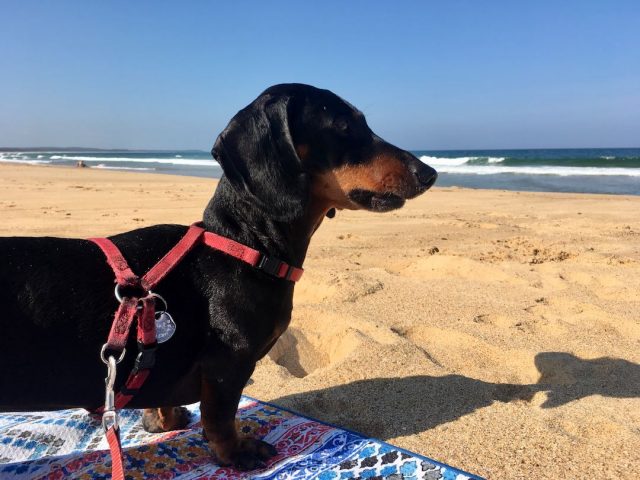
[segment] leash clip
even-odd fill
[[[105,402],[102,420],[103,430],[107,431],[111,428],[118,428],[118,422],[117,413],[115,409],[115,400],[114,387],[117,371],[116,373],[118,361],[114,358],[116,357],[110,355],[106,363],[108,367],[107,377],[105,379]]]

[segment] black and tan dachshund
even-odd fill
[[[374,212],[390,211],[426,191],[436,181],[437,173],[412,155],[384,141],[370,130],[362,113],[331,92],[300,84],[281,84],[268,89],[234,117],[215,142],[212,153],[225,172],[203,216],[204,228],[301,267],[312,235],[326,216],[332,216],[336,209],[364,209]],[[204,432],[218,462],[253,470],[277,452],[263,441],[239,437],[234,422],[240,395],[256,365],[287,327],[292,313],[293,282],[272,277],[236,259],[202,245],[193,249],[156,289],[167,301],[178,328],[172,338],[157,349],[155,366],[147,382],[126,408],[145,408],[143,423],[148,431],[164,431],[183,427],[187,421],[185,410],[176,406],[200,401]],[[103,404],[105,367],[99,357],[118,304],[113,295],[114,275],[96,244],[82,239],[11,237],[0,240],[0,411],[50,410],[74,407],[93,409]],[[147,272],[180,238],[188,228],[180,225],[156,225],[109,237],[123,253],[135,273]],[[130,372],[135,358],[136,342],[132,333],[128,347],[119,372]],[[115,387],[121,387],[126,375],[120,374]]]

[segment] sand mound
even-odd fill
[[[336,334],[314,331],[306,328],[306,333],[294,327],[290,327],[281,337],[268,354],[275,363],[282,366],[295,377],[303,378],[318,369],[330,366],[343,360],[356,350],[362,341],[362,334],[354,329],[346,329]]]

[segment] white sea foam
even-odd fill
[[[8,158],[0,157],[0,162],[5,163],[31,164],[34,165],[45,164],[49,164],[52,162],[48,160],[25,159],[17,158]]]
[[[55,155],[50,157],[53,160],[72,160],[76,161],[80,160],[85,161],[99,162],[103,163],[116,162],[147,163],[167,164],[174,165],[203,166],[220,166],[217,162],[213,160],[185,159],[150,158],[118,157],[101,157],[87,156]]]
[[[35,165],[38,164],[48,164],[52,162],[50,160],[32,159],[26,157],[21,153],[0,153],[0,162],[8,163],[29,164]],[[38,156],[38,158],[42,158],[44,156]]]
[[[436,166],[436,170],[441,173],[484,175],[505,174],[542,175],[569,176],[621,176],[640,177],[640,169],[618,168],[586,167],[577,167],[543,166],[539,167],[529,166],[516,167],[502,166],[490,166],[463,165],[459,166]]]
[[[157,170],[154,168],[148,167],[130,167],[112,166],[108,166],[103,164],[99,164],[95,166],[90,167],[93,168],[99,169],[116,170],[121,170],[142,171],[153,171]]]
[[[424,155],[419,158],[426,163],[433,166],[457,166],[472,163],[477,163],[486,162],[490,164],[503,162],[506,158],[502,157],[484,157],[480,156],[460,157],[450,158],[440,157],[436,157]]]
[[[455,166],[462,165],[466,163],[474,157],[465,157],[449,158],[435,157],[424,155],[420,157],[423,162],[433,166]]]

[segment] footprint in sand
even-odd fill
[[[478,337],[456,330],[423,325],[415,325],[405,329],[402,333],[405,338],[426,351],[439,363],[445,365],[454,372],[462,372],[475,378],[495,381],[496,372],[500,372],[500,381],[506,381],[512,383],[535,383],[538,378],[538,372],[534,364],[535,351],[531,351],[504,347]],[[507,322],[503,319],[498,321]]]
[[[504,271],[500,268],[496,266],[464,257],[438,254],[427,257],[419,258],[406,268],[400,271],[400,275],[408,277],[426,280],[449,278],[453,277],[467,279],[482,282],[510,282],[520,284],[525,283],[524,280]]]
[[[618,342],[635,342],[640,340],[640,324],[632,319],[624,318],[613,311],[608,311],[594,303],[580,302],[573,301],[563,296],[543,297],[541,301],[531,304],[523,309],[534,319],[535,329],[552,336],[573,335],[590,336],[594,338],[604,335],[618,337]]]
[[[629,280],[634,277],[627,275],[625,271],[614,274],[607,274],[600,272],[590,272],[570,271],[564,275],[566,280],[586,288],[591,291],[593,295],[603,299],[618,301],[640,301],[640,289]],[[630,272],[632,276],[635,273],[635,269]]]
[[[352,303],[358,301],[360,298],[378,293],[384,289],[384,277],[388,275],[384,270],[378,269],[370,269],[365,271],[355,272],[342,272],[338,274],[334,274],[329,281],[324,281],[316,279],[312,273],[305,278],[296,287],[294,301],[298,304],[315,304],[323,302],[329,299],[342,302]]]

